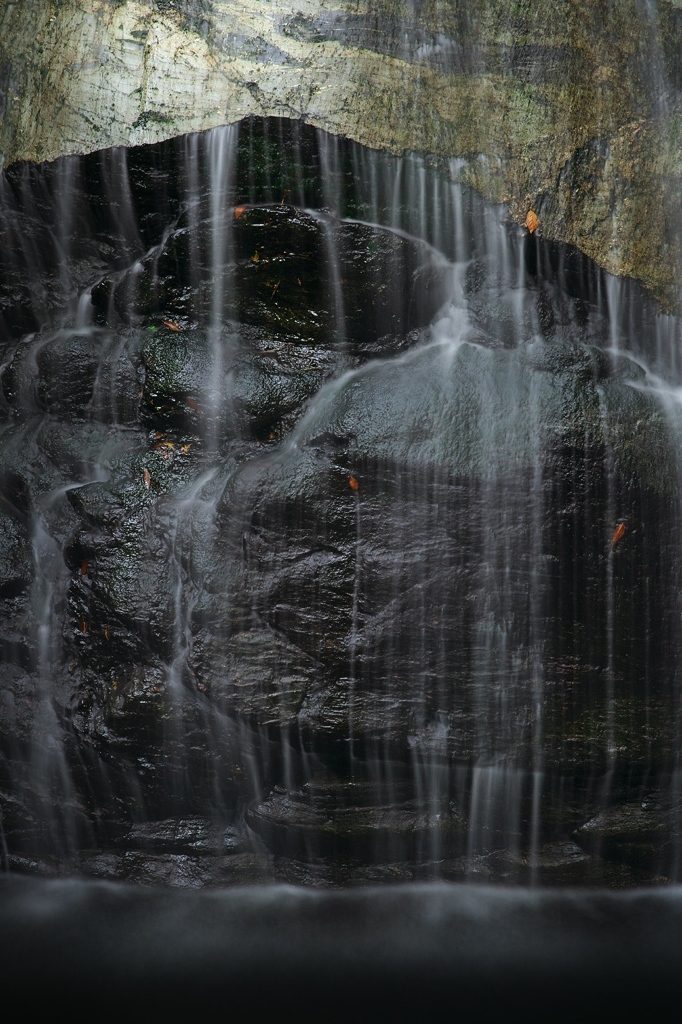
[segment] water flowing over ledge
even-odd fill
[[[550,0],[540,5],[509,0],[243,0],[227,3],[210,0],[63,0],[0,4],[0,161],[49,160],[65,154],[146,143],[239,121],[247,115],[290,117],[393,153],[417,151],[446,160],[457,157],[457,178],[494,202],[505,203],[512,220],[522,223],[529,208],[537,210],[544,236],[576,245],[609,271],[642,280],[669,309],[680,307],[680,104],[682,13],[671,0],[618,0],[613,4]]]
[[[200,886],[277,878],[321,885],[418,878],[622,886],[676,880],[680,871],[680,551],[680,327],[633,284],[612,279],[579,252],[508,225],[501,213],[418,156],[389,157],[289,121],[255,120],[135,151],[114,150],[44,166],[17,165],[2,178],[2,448],[2,837],[4,862],[12,869]]]

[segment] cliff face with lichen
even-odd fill
[[[682,107],[680,103],[682,11],[677,0],[551,0],[541,4],[524,0],[183,0],[37,0],[31,3],[5,2],[0,6],[0,160],[41,160],[118,145],[135,145],[236,121],[250,114],[284,116],[304,120],[377,149],[422,151],[452,161],[451,172],[493,201],[508,204],[511,216],[522,221],[529,207],[536,209],[544,235],[575,244],[611,272],[640,279],[670,309],[678,304],[680,254],[678,202],[682,163]]]

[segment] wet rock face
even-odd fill
[[[49,160],[64,154],[151,142],[238,121],[247,115],[291,117],[390,152],[418,151],[454,161],[453,173],[491,200],[508,204],[511,217],[521,224],[530,206],[537,210],[544,236],[575,244],[610,271],[643,280],[670,308],[678,303],[680,257],[678,236],[680,39],[682,12],[669,0],[644,5],[632,0],[585,5],[581,0],[551,0],[539,8],[503,0],[343,3],[314,0],[251,2],[239,6],[212,0],[99,0],[44,3],[6,4],[0,22],[3,115],[0,125],[0,160]]]
[[[3,251],[0,480],[0,637],[3,659],[0,718],[2,836],[11,865],[24,870],[78,870],[104,877],[193,886],[282,878],[328,884],[383,878],[447,877],[627,885],[673,871],[678,843],[675,785],[680,614],[679,417],[661,379],[676,387],[677,324],[658,315],[636,289],[620,289],[577,253],[511,232],[475,197],[416,164],[413,178],[426,184],[420,232],[401,192],[410,163],[369,164],[392,201],[364,196],[349,170],[367,156],[352,148],[333,166],[350,218],[333,213],[317,175],[327,143],[303,132],[276,164],[272,136],[286,128],[250,124],[233,152],[221,135],[72,165],[31,172],[37,207],[21,196],[22,169],[8,176],[7,222],[36,225],[18,259],[35,297],[14,290],[16,233]],[[644,847],[611,826],[638,799],[640,784],[659,793],[662,810]],[[66,221],[49,212],[60,177],[72,183]],[[65,261],[52,273],[43,247],[52,246],[57,223]]]
[[[433,342],[385,365],[373,365],[330,387],[277,452],[240,467],[218,508],[224,541],[197,608],[196,667],[210,692],[232,706],[262,715],[289,717],[293,700],[299,722],[312,731],[357,735],[360,746],[399,743],[436,750],[461,762],[496,756],[511,743],[517,764],[533,764],[533,673],[553,692],[543,711],[543,765],[567,772],[608,755],[594,731],[604,727],[608,615],[603,596],[610,556],[617,560],[612,599],[619,612],[611,626],[619,698],[625,702],[645,639],[642,615],[664,649],[676,643],[658,613],[649,619],[639,561],[649,548],[650,515],[673,526],[674,503],[667,491],[672,462],[651,476],[648,460],[662,426],[657,409],[640,395],[633,408],[646,438],[638,454],[624,444],[616,457],[628,482],[613,500],[628,513],[629,540],[610,554],[610,536],[590,526],[590,516],[609,507],[602,474],[609,456],[599,442],[601,415],[595,379],[575,389],[576,355],[554,343],[556,360],[565,359],[563,369],[535,369],[531,347],[522,355],[465,344],[458,350]],[[257,659],[264,624],[277,639],[278,656],[290,665],[291,690],[259,686]],[[632,733],[618,741],[629,764],[652,764],[652,741]],[[218,584],[238,561],[242,568],[225,593]],[[618,379],[599,384],[620,407]],[[651,552],[665,577],[665,555]],[[216,630],[231,615],[232,630]],[[515,567],[502,582],[503,564]],[[583,723],[566,733],[573,718]]]

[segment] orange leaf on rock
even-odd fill
[[[612,538],[612,550],[614,549],[618,542],[622,539],[626,532],[627,528],[625,523],[622,522],[616,525]]]
[[[351,475],[349,478],[349,484],[352,490],[357,492],[359,489],[359,482],[355,476]]]
[[[531,209],[526,216],[525,225],[530,233],[534,233],[537,228],[539,223],[538,218],[535,212]]]
[[[89,563],[87,558],[83,558],[81,566],[80,575],[83,576],[87,575],[88,571],[88,567]]]
[[[143,473],[143,477],[146,489],[149,490],[151,483],[151,475],[148,469],[144,467]]]
[[[244,216],[247,210],[247,205],[241,205],[234,208],[234,214],[236,220],[237,220]]]
[[[161,323],[173,332],[182,332],[182,327],[173,321],[162,320]]]

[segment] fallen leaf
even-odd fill
[[[161,320],[162,324],[170,330],[174,332],[182,332],[182,327],[173,321]]]
[[[526,217],[525,224],[530,234],[534,233],[537,228],[539,223],[538,218],[535,212],[531,208]]]
[[[359,489],[359,482],[355,476],[351,475],[349,478],[349,484],[352,490],[357,492]]]
[[[84,634],[88,632],[88,625],[84,618],[82,618],[79,623],[79,627],[82,633],[84,633]]]
[[[109,629],[108,625],[105,625],[104,630],[104,635],[106,640],[109,640],[110,635],[109,633]]]
[[[187,453],[192,446],[191,442],[181,446],[181,450],[183,453]]]
[[[280,205],[284,205],[286,197],[287,197],[289,193],[290,195],[291,189],[286,189],[283,194],[282,197]]]
[[[147,468],[144,468],[143,473],[143,477],[146,489],[149,490],[151,483],[151,476]]]
[[[247,210],[247,205],[241,205],[234,208],[234,214],[236,220],[237,220],[244,216]]]
[[[84,558],[82,561],[80,573],[81,576],[84,576],[88,574],[88,559]]]
[[[299,286],[302,286],[302,283],[300,278],[297,278],[297,282]]]
[[[253,256],[252,258],[252,262],[254,263],[258,263],[260,258],[259,255],[258,251],[256,251]]]
[[[271,298],[274,298],[279,288],[281,281],[278,281],[274,287],[273,292],[272,290]]]
[[[612,538],[612,550],[614,549],[618,542],[622,539],[626,532],[627,528],[625,523],[622,522],[616,525]]]

